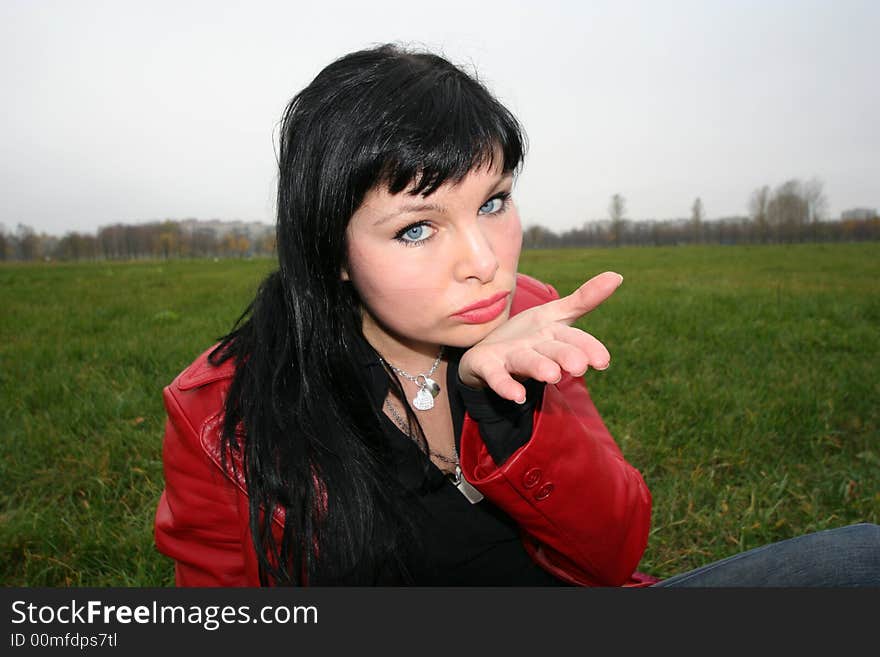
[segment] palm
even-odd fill
[[[571,326],[578,319],[594,309],[611,296],[623,280],[621,276],[613,272],[604,272],[586,282],[571,294],[519,313],[500,326],[464,354],[459,365],[459,376],[464,384],[473,387],[489,387],[503,398],[521,402],[525,401],[525,388],[515,379],[528,378],[553,383],[560,380],[564,371],[573,376],[582,376],[590,366],[604,370],[610,362],[610,355],[602,343],[590,334]]]

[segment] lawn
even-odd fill
[[[597,272],[614,269],[626,278],[612,298],[577,324],[607,344],[613,363],[606,372],[587,372],[587,382],[596,404],[629,461],[642,471],[654,495],[653,531],[640,569],[663,577],[777,539],[859,521],[880,522],[880,258],[880,243],[765,246],[537,250],[523,253],[520,270],[553,284],[563,295]],[[273,263],[266,260],[63,264],[0,265],[0,429],[0,577],[6,586],[164,586],[173,584],[173,564],[153,548],[152,516],[162,488],[161,443],[164,421],[160,389],[234,322]]]

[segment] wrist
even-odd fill
[[[476,391],[482,391],[487,387],[484,381],[475,377],[462,376],[460,370],[457,379],[458,377],[458,384],[464,388]]]

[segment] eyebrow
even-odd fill
[[[390,220],[402,215],[430,211],[441,213],[446,213],[446,207],[435,203],[416,203],[405,205],[381,217],[374,222],[372,226],[376,227],[386,223]],[[509,172],[501,173],[499,178],[491,188],[496,189],[502,182],[513,178],[513,174]]]
[[[404,214],[419,213],[419,212],[430,211],[441,213],[445,213],[446,209],[444,206],[432,203],[422,203],[418,204],[406,205],[383,216],[374,222],[373,226],[378,226],[388,222],[392,219]]]

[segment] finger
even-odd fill
[[[610,297],[623,281],[623,276],[614,272],[605,272],[590,279],[573,292],[565,297],[548,303],[541,307],[544,318],[550,321],[559,321],[571,324],[585,314],[593,310]]]
[[[489,367],[481,374],[481,377],[488,387],[492,389],[497,395],[505,399],[519,403],[525,403],[526,391],[523,385],[514,379],[505,367],[498,365]]]
[[[554,339],[574,346],[586,355],[590,366],[600,370],[606,369],[610,363],[610,354],[602,342],[590,334],[578,328],[557,323],[548,327]],[[578,372],[568,371],[573,374],[578,375],[583,374],[585,370]]]
[[[512,374],[527,377],[539,381],[553,383],[560,380],[562,371],[558,363],[553,359],[537,351],[532,347],[512,351],[507,356],[507,370]]]
[[[558,364],[561,369],[574,376],[579,376],[585,373],[590,363],[589,358],[585,352],[578,348],[568,343],[555,340],[534,344],[533,349]]]

